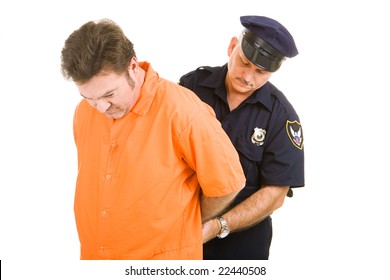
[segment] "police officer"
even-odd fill
[[[225,65],[218,67],[201,67],[181,77],[179,83],[195,92],[200,98],[214,109],[217,117],[236,148],[246,176],[246,186],[239,194],[229,209],[221,216],[203,223],[204,259],[268,259],[272,236],[272,225],[271,214],[283,205],[286,196],[292,197],[292,188],[304,187],[304,142],[302,128],[298,115],[284,94],[268,81],[272,74],[277,71],[285,59],[296,56],[298,52],[293,37],[285,27],[274,19],[262,16],[241,16],[240,20],[244,28],[240,36],[231,39],[228,49],[229,60]]]

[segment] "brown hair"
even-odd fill
[[[121,28],[114,22],[108,19],[104,19],[97,22],[90,21],[86,23],[72,33],[66,41],[61,53],[61,72],[66,79],[70,79],[77,83],[81,84],[87,81],[102,71],[114,71],[120,74],[126,71],[131,59],[136,55],[132,43],[124,34]]]

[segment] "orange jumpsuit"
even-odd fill
[[[146,72],[145,81],[138,101],[128,114],[117,120],[109,119],[83,100],[79,104],[74,115],[74,133],[78,156],[78,173],[76,187],[74,208],[81,249],[81,259],[202,259],[202,232],[199,195],[200,187],[206,196],[223,196],[238,190],[245,185],[245,178],[236,152],[210,107],[202,102],[191,91],[174,83],[161,78],[146,61],[141,66]]]

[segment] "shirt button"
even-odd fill
[[[113,146],[113,147],[117,145],[117,141],[116,140],[112,140],[111,142],[111,146]]]
[[[106,216],[107,214],[108,213],[104,210],[101,211],[101,216]]]
[[[111,179],[111,175],[107,174],[109,175],[106,175],[106,179],[109,180]]]

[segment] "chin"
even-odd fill
[[[123,117],[124,116],[123,112],[117,112],[119,113],[109,114],[106,113],[105,116],[111,119],[119,119]]]

